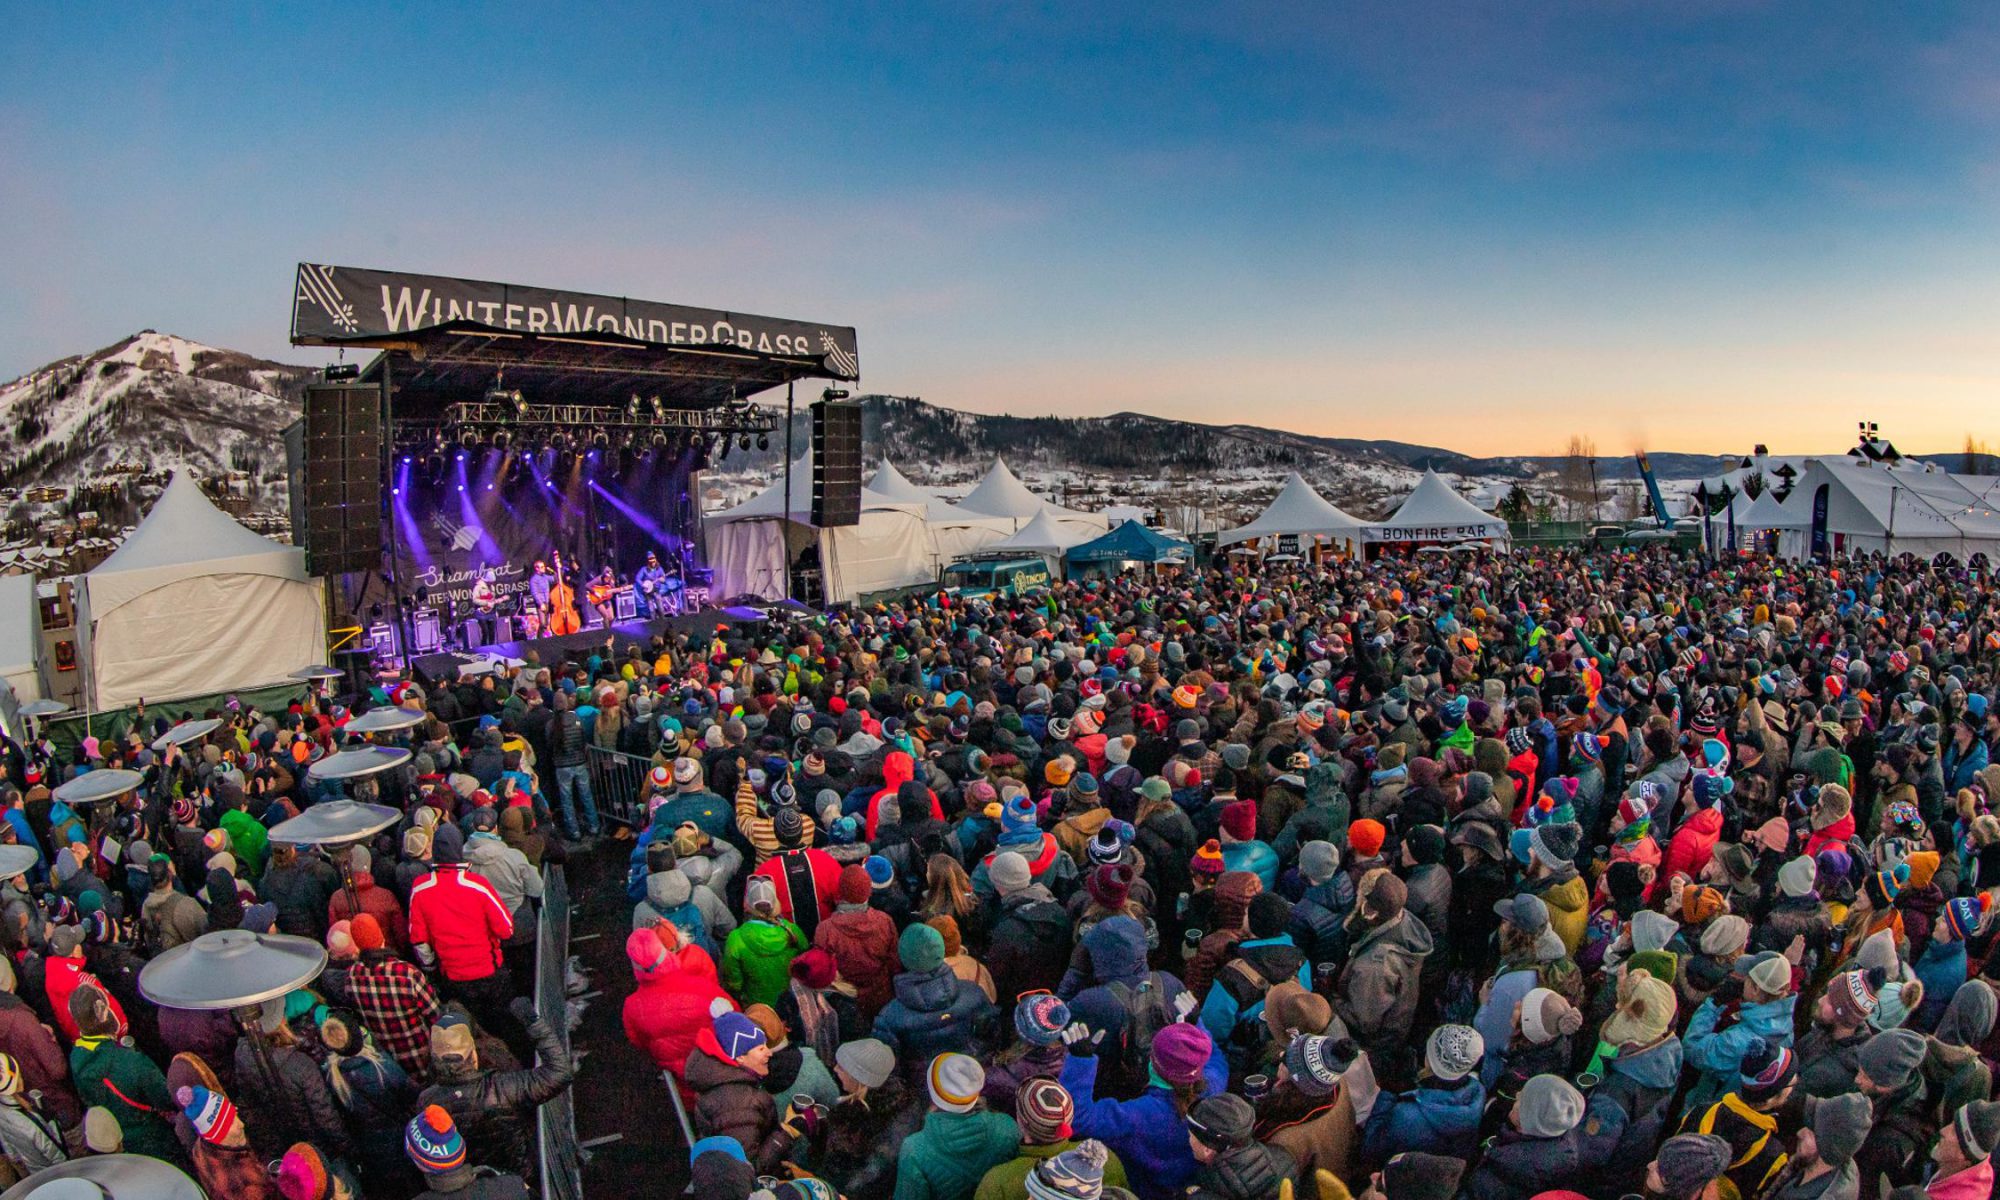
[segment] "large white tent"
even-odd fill
[[[209,501],[191,476],[178,472],[140,525],[116,551],[85,576],[81,587],[88,693],[93,708],[121,708],[144,698],[163,700],[283,683],[291,672],[325,657],[325,626],[320,585],[306,575],[303,551],[269,540],[243,527]]]
[[[1037,496],[1020,481],[1002,459],[996,458],[994,464],[970,493],[958,502],[957,507],[968,512],[1010,520],[1012,531],[1017,531],[1033,520],[1046,508],[1057,522],[1092,537],[1109,531],[1109,520],[1103,514],[1086,512],[1056,505]]]
[[[1909,553],[1928,558],[1943,554],[1965,562],[1975,553],[2000,559],[2000,477],[1955,475],[1924,464],[1904,463],[1894,467],[1857,457],[1811,458],[1785,508],[1804,518],[1804,535],[1780,539],[1781,552],[1808,554],[1815,512],[1823,511],[1828,550],[1834,553]]]
[[[974,553],[1005,537],[1015,529],[1015,522],[1009,518],[990,516],[967,510],[913,483],[885,457],[872,479],[865,486],[867,490],[890,499],[921,504],[924,509],[933,560],[933,574],[960,556]]]
[[[1427,470],[1415,488],[1388,520],[1366,526],[1366,541],[1377,543],[1458,542],[1482,540],[1505,542],[1510,538],[1506,522],[1478,508],[1458,493],[1433,470]]]
[[[1216,542],[1220,547],[1251,540],[1289,535],[1319,537],[1349,543],[1349,549],[1361,540],[1364,523],[1326,500],[1297,472],[1292,472],[1274,498],[1262,513],[1248,524],[1222,533]]]
[[[788,564],[812,545],[818,547],[824,600],[829,604],[851,602],[866,594],[935,580],[936,570],[923,501],[896,499],[863,487],[860,522],[856,526],[820,528],[811,520],[812,464],[808,454],[790,464],[790,512],[786,511],[784,479],[740,505],[705,517],[708,556],[715,573],[713,588],[718,598],[749,594],[775,600],[786,596]]]
[[[31,574],[0,575],[0,724],[19,736],[24,733],[18,715],[18,704],[42,697],[44,692],[39,663],[41,639],[36,580]]]

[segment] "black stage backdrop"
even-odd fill
[[[651,550],[667,565],[698,566],[700,555],[696,500],[699,483],[692,450],[637,453],[603,450],[582,455],[486,449],[449,450],[440,455],[398,452],[393,464],[391,506],[393,548],[389,557],[397,592],[421,608],[464,608],[482,571],[493,570],[497,587],[504,596],[527,592],[534,562],[550,562],[559,548],[580,597],[585,578],[609,564],[627,582]]]

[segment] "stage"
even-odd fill
[[[656,635],[706,635],[722,632],[726,641],[748,642],[762,637],[773,620],[814,616],[805,606],[795,604],[768,608],[741,605],[703,609],[696,612],[654,619],[623,622],[566,635],[492,643],[465,651],[449,651],[411,656],[410,668],[425,686],[434,686],[441,680],[459,678],[467,667],[477,674],[492,670],[494,665],[528,661],[552,668],[566,661],[579,661],[610,643],[614,654],[622,655],[630,645],[648,648]]]

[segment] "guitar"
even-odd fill
[[[581,619],[575,607],[575,590],[566,582],[561,554],[558,550],[554,556],[557,582],[550,589],[549,598],[550,614],[547,631],[554,637],[578,632],[581,627]]]

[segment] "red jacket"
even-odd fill
[[[73,1044],[80,1034],[69,1007],[70,995],[87,981],[105,996],[122,1032],[129,1028],[127,1017],[118,1001],[104,985],[87,969],[86,960],[80,955],[68,958],[51,954],[45,961],[45,990],[59,1028],[65,1040]]]
[[[401,904],[392,892],[376,884],[370,871],[354,872],[354,884],[361,912],[374,916],[384,932],[388,946],[400,956],[407,957],[409,948],[406,918]],[[350,909],[346,888],[335,890],[329,901],[328,912],[329,924],[348,919],[355,915]]]
[[[885,786],[870,797],[866,810],[865,835],[871,841],[876,837],[880,804],[884,798],[895,796],[900,786],[916,777],[914,759],[907,753],[896,749],[884,757],[883,770]],[[935,792],[927,790],[934,820],[944,821],[944,816]]]
[[[856,989],[857,1001],[864,1017],[872,1019],[891,999],[893,974],[900,969],[897,932],[893,920],[884,912],[870,907],[855,911],[838,911],[822,922],[814,936],[815,945],[831,954],[837,963],[840,975]]]
[[[502,964],[501,944],[513,934],[513,920],[489,882],[461,864],[440,864],[412,885],[407,926],[412,945],[429,945],[445,978],[455,982],[470,982],[490,977]]]
[[[770,878],[775,886],[782,915],[801,924],[810,937],[817,924],[832,913],[842,865],[827,852],[816,848],[802,848],[797,850],[777,852],[753,870],[753,876]],[[811,889],[816,898],[814,913],[803,918],[798,913],[793,894],[793,878],[800,873],[792,868],[801,866],[810,876]]]
[[[655,1066],[680,1077],[698,1036],[711,1028],[711,1005],[719,998],[729,1003],[718,982],[717,969],[710,956],[695,944],[679,950],[668,949],[666,957],[653,970],[634,969],[636,989],[626,998],[623,1009],[623,1023],[627,1039],[651,1058]]]
[[[1705,808],[1695,813],[1674,832],[1669,844],[1660,878],[1668,881],[1676,874],[1682,874],[1692,881],[1699,879],[1701,869],[1709,863],[1718,842],[1723,821],[1722,811],[1717,808]]]

